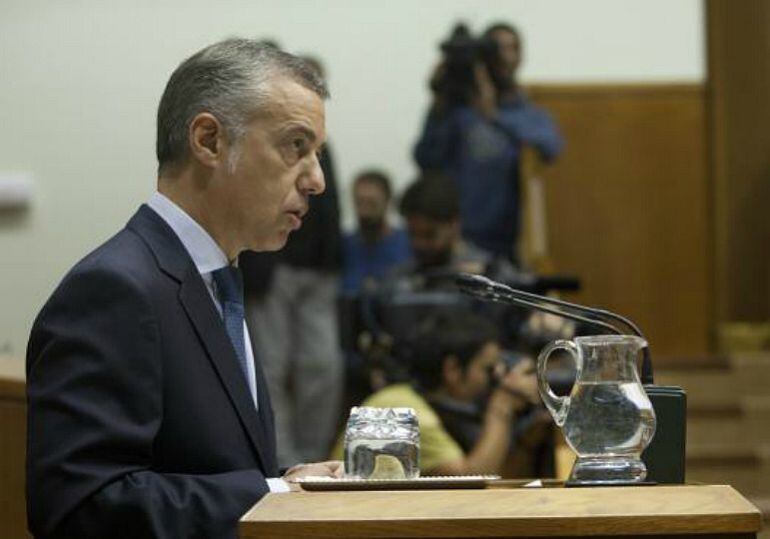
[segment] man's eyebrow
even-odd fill
[[[293,124],[288,127],[288,132],[300,132],[308,138],[312,142],[316,141],[317,136],[315,132],[311,129],[304,125],[298,124]]]

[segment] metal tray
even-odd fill
[[[490,484],[500,479],[498,475],[470,475],[468,476],[431,476],[412,479],[367,479],[345,478],[311,477],[294,480],[293,482],[300,485],[304,490],[313,491],[346,490],[403,490],[426,489],[484,489]]]

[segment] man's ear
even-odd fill
[[[215,168],[224,158],[225,135],[223,126],[215,116],[207,112],[202,112],[195,116],[190,124],[189,131],[189,137],[190,151],[193,159],[205,166],[211,168]]]

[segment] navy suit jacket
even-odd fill
[[[257,364],[259,411],[256,409],[221,318],[194,263],[172,229],[150,207],[142,206],[123,230],[76,265],[63,280],[35,320],[27,352],[28,430],[27,469],[27,499],[30,530],[38,537],[169,537],[235,537],[238,518],[268,491],[265,477],[278,477],[273,416],[263,372]]]

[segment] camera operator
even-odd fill
[[[519,32],[511,25],[499,23],[489,27],[479,39],[474,39],[463,25],[458,26],[449,40],[442,44],[443,59],[435,69],[431,81],[433,100],[421,135],[414,152],[417,163],[424,170],[442,170],[457,182],[461,197],[462,236],[490,253],[515,261],[515,248],[519,227],[519,171],[521,148],[526,145],[534,147],[542,159],[551,162],[562,150],[563,142],[555,124],[546,112],[530,103],[518,85],[517,73],[521,60],[522,41]]]
[[[405,222],[412,251],[412,259],[398,267],[382,281],[381,286],[387,288],[394,285],[403,290],[406,285],[401,281],[411,278],[414,282],[409,285],[410,290],[441,287],[456,290],[455,279],[459,272],[483,274],[493,279],[507,282],[515,279],[519,273],[508,260],[481,249],[461,237],[461,203],[459,191],[451,178],[440,172],[428,172],[423,174],[407,187],[400,201],[399,210]]]
[[[458,273],[470,273],[481,274],[498,281],[515,282],[521,275],[508,260],[491,254],[462,239],[460,232],[460,199],[455,181],[440,172],[430,172],[423,174],[406,189],[400,201],[399,210],[405,221],[412,251],[412,259],[396,268],[380,281],[375,296],[376,305],[373,311],[381,311],[394,301],[404,303],[404,297],[411,295],[419,302],[417,294],[433,291],[447,291],[456,297],[455,305],[476,304],[475,300],[463,296],[457,291],[456,278]],[[504,339],[502,344],[507,347],[517,347],[518,330],[529,316],[528,312],[517,307],[487,303],[476,305],[476,310],[482,312],[497,323]],[[399,326],[409,326],[411,317],[400,314],[396,317]],[[398,329],[389,327],[382,328],[396,338],[400,337]]]
[[[501,352],[495,326],[479,315],[466,311],[431,315],[421,321],[399,349],[401,361],[408,365],[413,380],[387,386],[365,400],[362,406],[385,407],[410,407],[415,409],[420,427],[420,465],[422,473],[429,475],[453,475],[501,473],[507,468],[506,461],[513,457],[514,428],[521,413],[540,402],[531,359],[524,359],[508,370],[503,369]],[[469,435],[455,433],[452,424],[445,419],[441,411],[448,408],[472,416],[479,428]],[[342,437],[333,454],[342,455]],[[551,422],[543,413],[541,425],[547,427]]]

